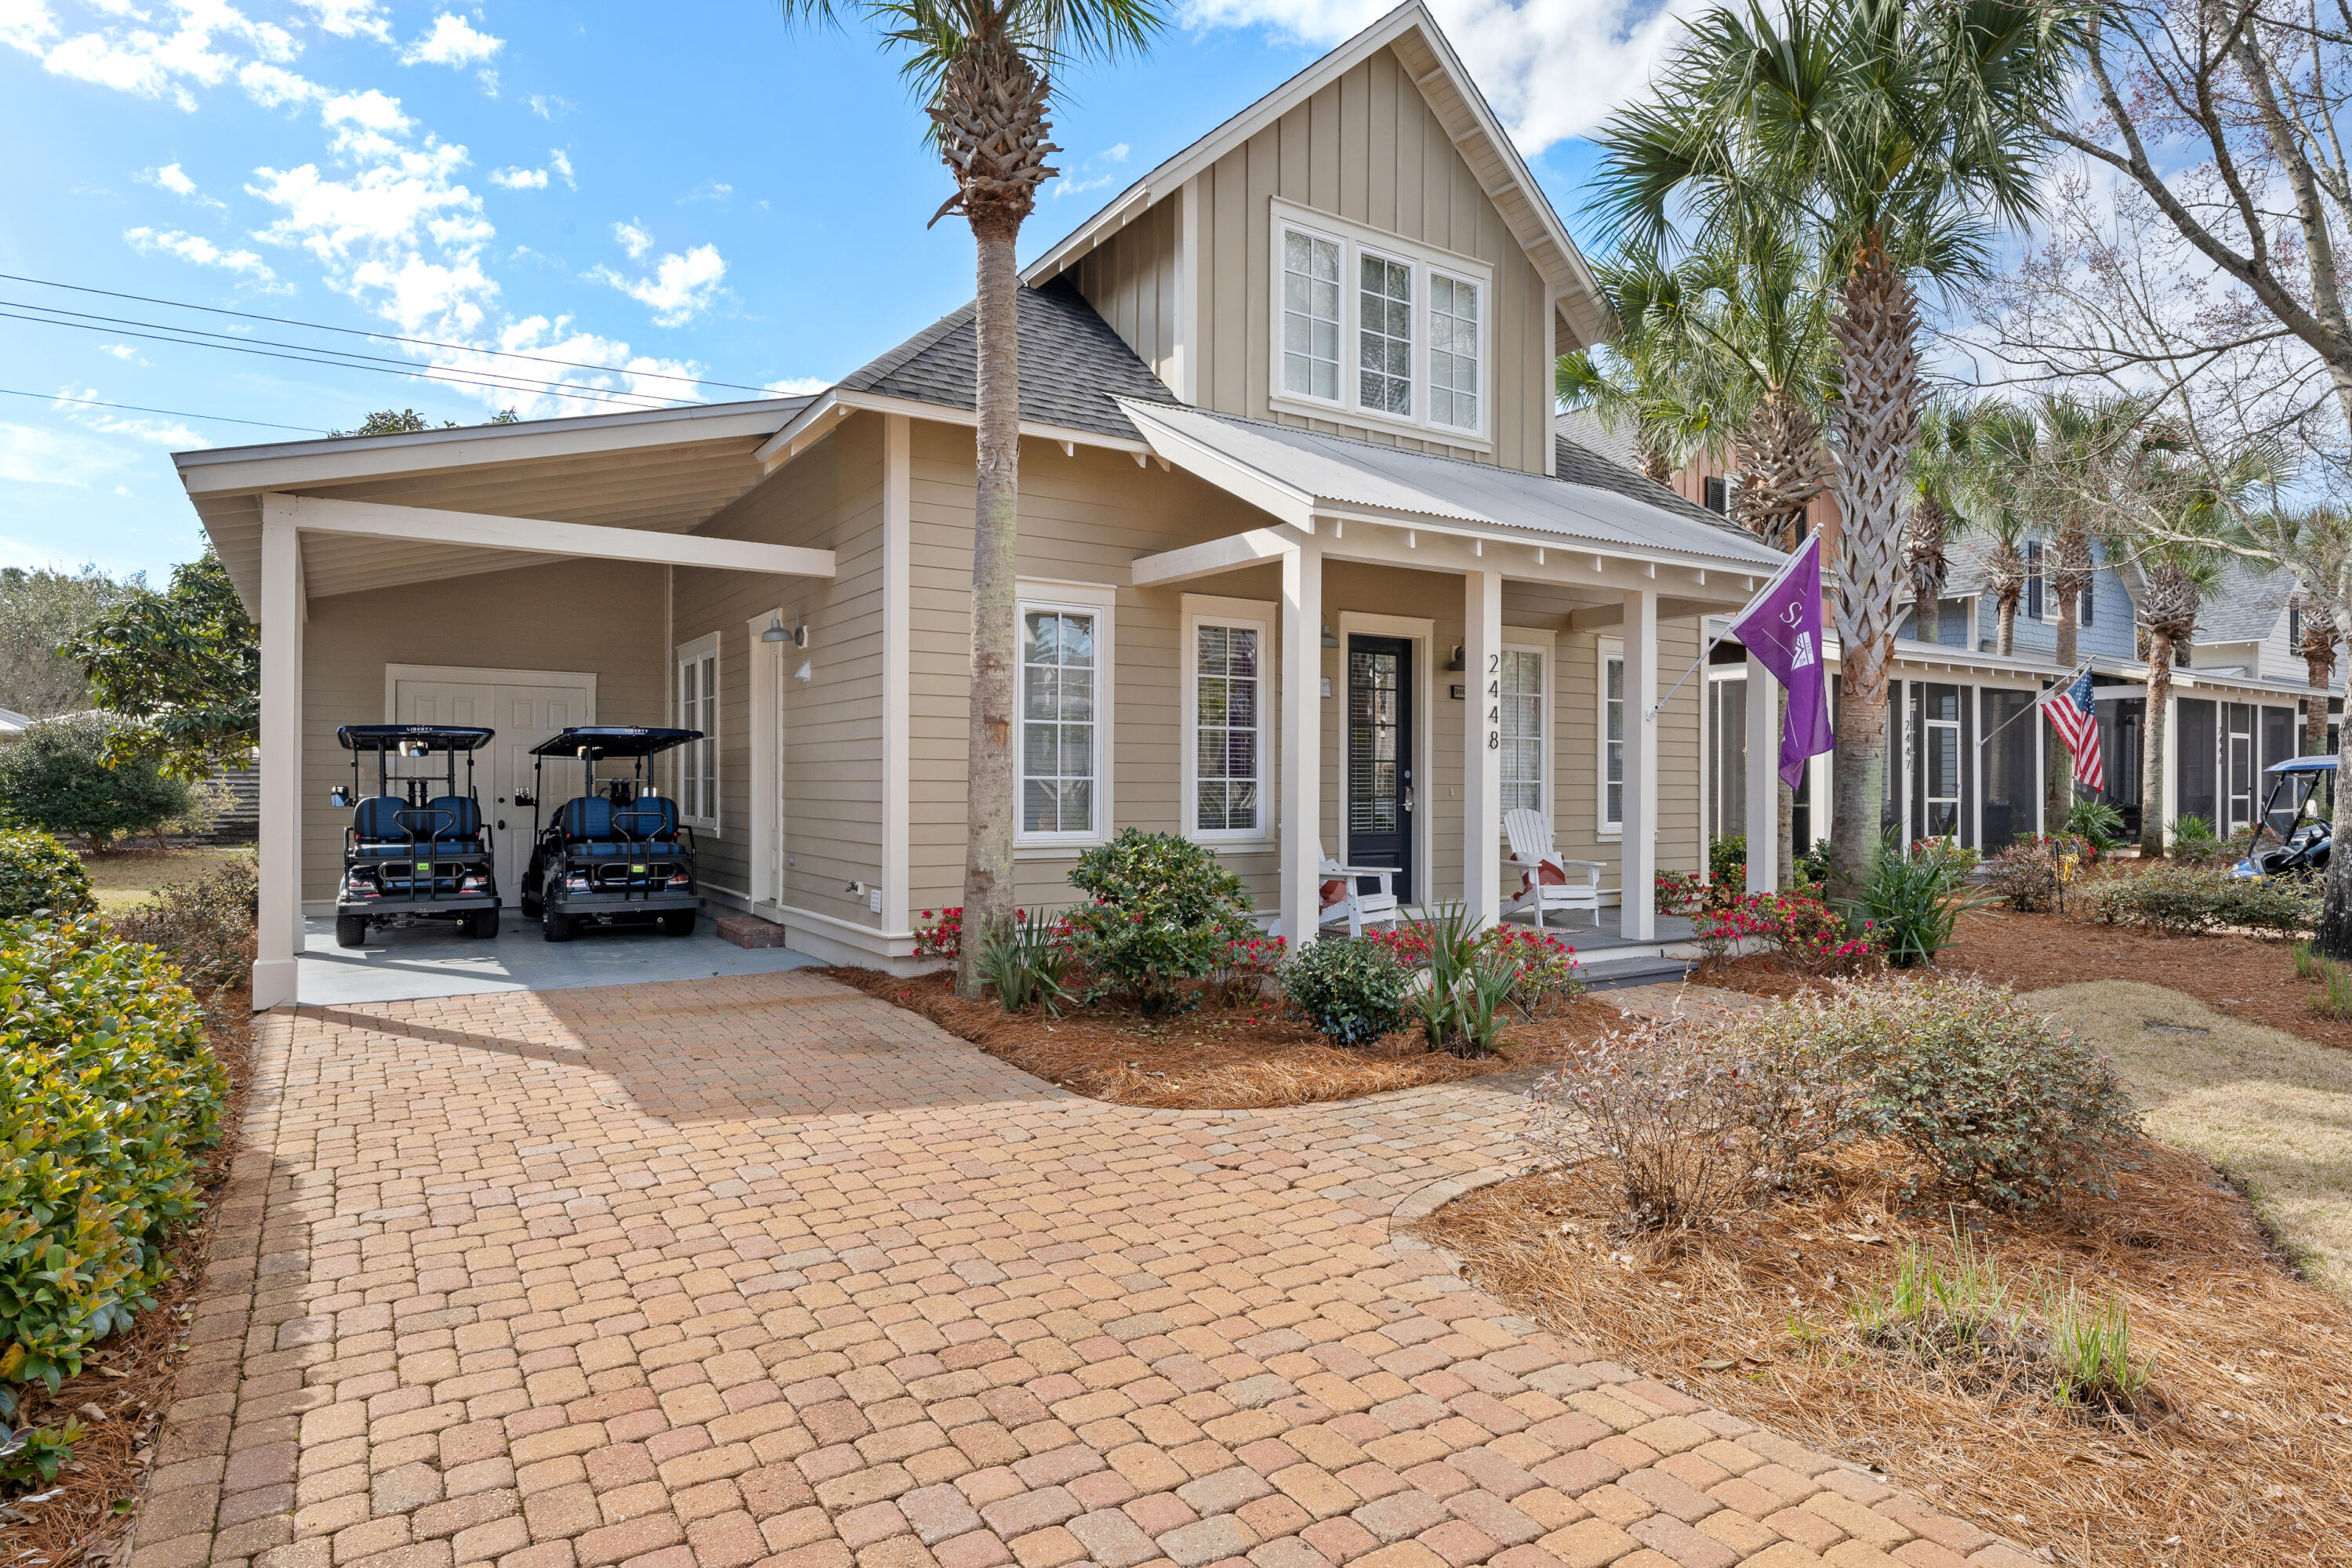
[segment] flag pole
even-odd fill
[[[1738,623],[1758,604],[1779,588],[1802,558],[1804,548],[1801,542],[1796,551],[1791,552],[1781,568],[1736,613],[1727,618],[1726,629],[1708,640],[1698,658],[1683,674],[1663,698],[1644,712],[1644,722],[1653,721],[1700,667],[1705,664],[1716,647],[1728,636],[1730,626]]]
[[[1974,743],[1980,750],[1990,740],[2021,718],[2038,710],[2048,690],[2063,689],[2070,686],[2092,663],[2092,659],[2086,658],[2038,696],[2034,703],[1979,737]]]

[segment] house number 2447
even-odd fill
[[[1489,704],[1486,719],[1487,730],[1487,747],[1491,750],[1499,750],[1499,654],[1490,653],[1487,674],[1489,678],[1486,694]]]

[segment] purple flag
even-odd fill
[[[1781,570],[1730,624],[1729,630],[1788,691],[1788,708],[1780,751],[1780,776],[1792,790],[1798,784],[1808,758],[1834,749],[1822,655],[1822,631],[1820,535],[1810,536]]]

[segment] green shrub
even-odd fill
[[[2058,840],[2048,836],[2029,835],[2019,837],[1986,862],[1985,886],[1990,898],[2019,912],[2047,912],[2055,907],[2059,889]]]
[[[17,920],[43,911],[60,918],[89,913],[97,908],[89,879],[79,858],[47,832],[29,830],[0,830],[0,921]]]
[[[2170,854],[2174,859],[2183,864],[2196,866],[2210,864],[2226,852],[2210,820],[2192,815],[2179,817],[2175,821]]]
[[[200,1207],[195,1156],[216,1142],[226,1077],[205,1043],[196,1001],[154,950],[105,938],[96,926],[28,921],[0,928],[0,1421],[16,1415],[13,1385],[39,1381],[52,1388],[80,1371],[85,1346],[127,1325],[167,1271],[162,1244]],[[70,1438],[47,1434],[47,1443],[28,1439],[19,1457]]]
[[[2109,876],[2090,886],[2084,905],[2100,922],[2143,927],[2164,934],[2183,935],[2231,927],[2284,933],[2305,931],[2317,923],[2318,900],[2315,891],[2280,879],[2239,879],[2221,868],[2159,864],[2138,873]]]
[[[154,946],[172,961],[188,984],[210,990],[239,984],[248,975],[257,917],[258,872],[253,856],[242,855],[215,864],[196,876],[164,885],[146,902],[110,922],[115,937]]]
[[[1365,1045],[1403,1026],[1409,973],[1386,944],[1369,938],[1334,937],[1321,938],[1292,954],[1281,973],[1286,1005],[1325,1037],[1343,1046]]]
[[[1719,836],[1710,841],[1708,851],[1709,881],[1714,884],[1739,884],[1744,882],[1748,844],[1744,835]]]
[[[1412,995],[1412,1004],[1430,1047],[1472,1057],[1489,1055],[1506,1021],[1502,1010],[1521,988],[1521,964],[1515,955],[1497,947],[1493,928],[1483,926],[1463,903],[1441,903],[1426,920],[1410,922],[1406,930],[1388,939],[1392,949],[1426,967],[1429,982]]]
[[[982,942],[976,966],[981,980],[995,988],[1001,1004],[1007,1013],[1019,1013],[1039,1004],[1048,1016],[1057,1016],[1061,1003],[1071,999],[1063,983],[1075,956],[1063,921],[1035,910],[988,934]]]
[[[2098,798],[2076,799],[2070,807],[2063,823],[2063,832],[2084,840],[2102,854],[2111,851],[2124,842],[2124,821],[2120,810],[2110,802]]]
[[[121,835],[152,833],[192,810],[192,788],[187,783],[161,774],[151,761],[129,761],[112,768],[106,764],[109,740],[128,722],[112,715],[94,712],[70,715],[35,724],[18,742],[0,752],[0,802],[5,802],[10,826],[32,827],[100,846]]]
[[[1860,1128],[1906,1143],[1948,1184],[1993,1206],[2032,1207],[2068,1189],[2110,1194],[2111,1176],[2140,1133],[2138,1114],[2109,1060],[2008,992],[1969,977],[1877,987],[1841,984],[1829,1002],[1813,1006],[1806,1029],[1833,1075],[1853,1086],[1852,1110]]]
[[[1938,952],[1951,944],[1958,914],[1991,900],[1965,898],[1961,892],[1975,864],[1975,852],[1943,840],[1923,840],[1907,853],[1891,833],[1874,849],[1859,895],[1844,907],[1851,926],[1873,932],[1891,966],[1901,968],[1931,962]]]
[[[1220,866],[1212,851],[1182,837],[1128,827],[1109,843],[1084,852],[1068,881],[1093,900],[1066,913],[1080,955],[1109,992],[1132,998],[1146,1013],[1161,1013],[1179,1000],[1179,985],[1216,972],[1231,944],[1257,934],[1246,913],[1241,879]]]

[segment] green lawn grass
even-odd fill
[[[145,901],[158,888],[191,878],[220,861],[253,852],[249,848],[202,847],[163,850],[135,848],[85,855],[82,858],[102,913],[120,914]]]

